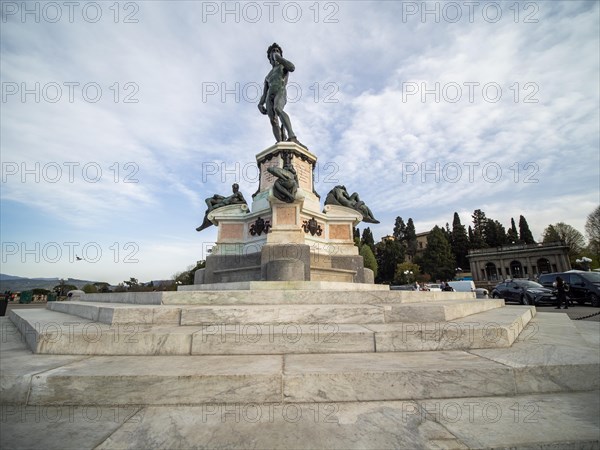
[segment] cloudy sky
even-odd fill
[[[256,107],[268,65],[266,48],[275,40],[297,69],[290,77],[288,112],[299,139],[318,157],[317,190],[323,198],[336,183],[358,192],[382,223],[371,227],[376,239],[392,232],[395,216],[412,217],[419,233],[451,221],[455,210],[467,226],[476,208],[509,227],[511,218],[524,214],[537,240],[549,223],[566,222],[583,233],[586,216],[600,203],[599,119],[599,2],[570,0],[522,2],[215,2],[173,1],[101,2],[1,2],[1,209],[2,273],[30,277],[69,277],[118,282],[133,276],[142,280],[165,279],[201,259],[216,237],[215,227],[196,233],[205,211],[204,199],[215,193],[228,195],[235,181],[248,199],[257,187],[255,155],[274,143],[268,120]]]

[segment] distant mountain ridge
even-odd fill
[[[27,279],[23,277],[22,277],[5,274],[1,274],[0,272],[0,281],[12,280],[23,279]]]
[[[52,290],[55,286],[59,284],[61,279],[57,277],[49,278],[33,278],[21,277],[5,274],[0,274],[0,293],[9,290],[15,292],[34,289],[38,288]],[[81,288],[85,285],[88,284],[98,283],[98,281],[84,280],[69,278],[65,279],[65,284],[69,284]]]

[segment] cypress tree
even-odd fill
[[[389,284],[393,282],[396,270],[398,264],[404,262],[404,248],[399,241],[386,239],[379,242],[376,247],[375,255],[378,267],[378,275],[377,282]]]
[[[479,209],[474,211],[472,217],[474,226],[472,232],[473,236],[471,242],[471,247],[475,249],[487,247],[485,236],[485,226],[487,219],[484,212]]]
[[[363,231],[361,240],[360,244],[362,248],[363,245],[368,245],[371,249],[373,253],[375,250],[375,245],[374,238],[371,231],[369,227],[366,227]]]
[[[443,230],[436,225],[431,231],[427,238],[427,246],[423,254],[423,257],[420,262],[422,268],[425,273],[429,273],[433,279],[444,279],[448,280],[454,278],[456,263],[451,250],[451,246],[447,239]]]
[[[413,258],[416,254],[418,245],[417,240],[416,232],[413,220],[412,218],[409,218],[406,227],[405,232],[406,250],[406,254]]]
[[[456,260],[457,265],[464,270],[468,270],[469,266],[469,262],[467,256],[469,248],[469,241],[466,229],[461,223],[460,217],[457,212],[454,213],[451,240],[451,248]]]
[[[398,241],[403,241],[405,237],[406,227],[406,226],[402,218],[403,217],[397,216],[399,217],[396,217],[395,223],[393,231],[393,237]]]
[[[526,244],[533,244],[536,242],[535,241],[532,234],[530,230],[527,222],[524,216],[520,214],[519,225],[519,232],[521,241],[525,243]]]
[[[512,244],[520,243],[519,242],[519,236],[515,223],[514,218],[511,218],[511,228],[508,230],[507,235],[507,243]]]
[[[496,247],[504,245],[506,242],[506,232],[504,227],[501,223],[496,220],[488,219],[484,227],[486,244],[490,247]]]

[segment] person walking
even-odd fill
[[[557,299],[557,305],[555,309],[561,309],[561,306],[564,301],[564,309],[568,309],[568,301],[566,297],[566,293],[564,280],[559,276],[556,277]]]

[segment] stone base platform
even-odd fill
[[[526,305],[494,309],[450,321],[348,324],[332,322],[324,323],[306,323],[290,322],[279,324],[216,323],[193,325],[138,323],[103,323],[83,317],[76,318],[71,315],[47,310],[16,310],[11,312],[11,318],[22,334],[30,349],[39,354],[88,355],[196,355],[342,353],[371,352],[396,352],[509,347],[533,317],[535,309]],[[131,308],[121,308],[129,313]]]
[[[407,449],[524,448],[565,449],[598,448],[600,444],[600,413],[598,328],[582,327],[562,314],[539,313],[531,319],[510,347],[502,348],[387,353],[309,354],[214,356],[104,356],[31,354],[24,337],[8,318],[1,318],[0,372],[0,446],[4,448],[89,449],[146,448],[150,449],[229,448],[403,448]]]
[[[113,303],[139,305],[246,305],[289,304],[377,304],[422,303],[444,300],[475,300],[475,293],[453,292],[433,292],[393,291],[386,289],[362,289],[359,283],[357,289],[330,290],[320,289],[252,289],[177,291],[151,292],[137,292],[98,294],[86,294],[73,298],[77,301],[96,303]],[[262,281],[259,286],[273,286]],[[348,288],[348,283],[343,285]]]

